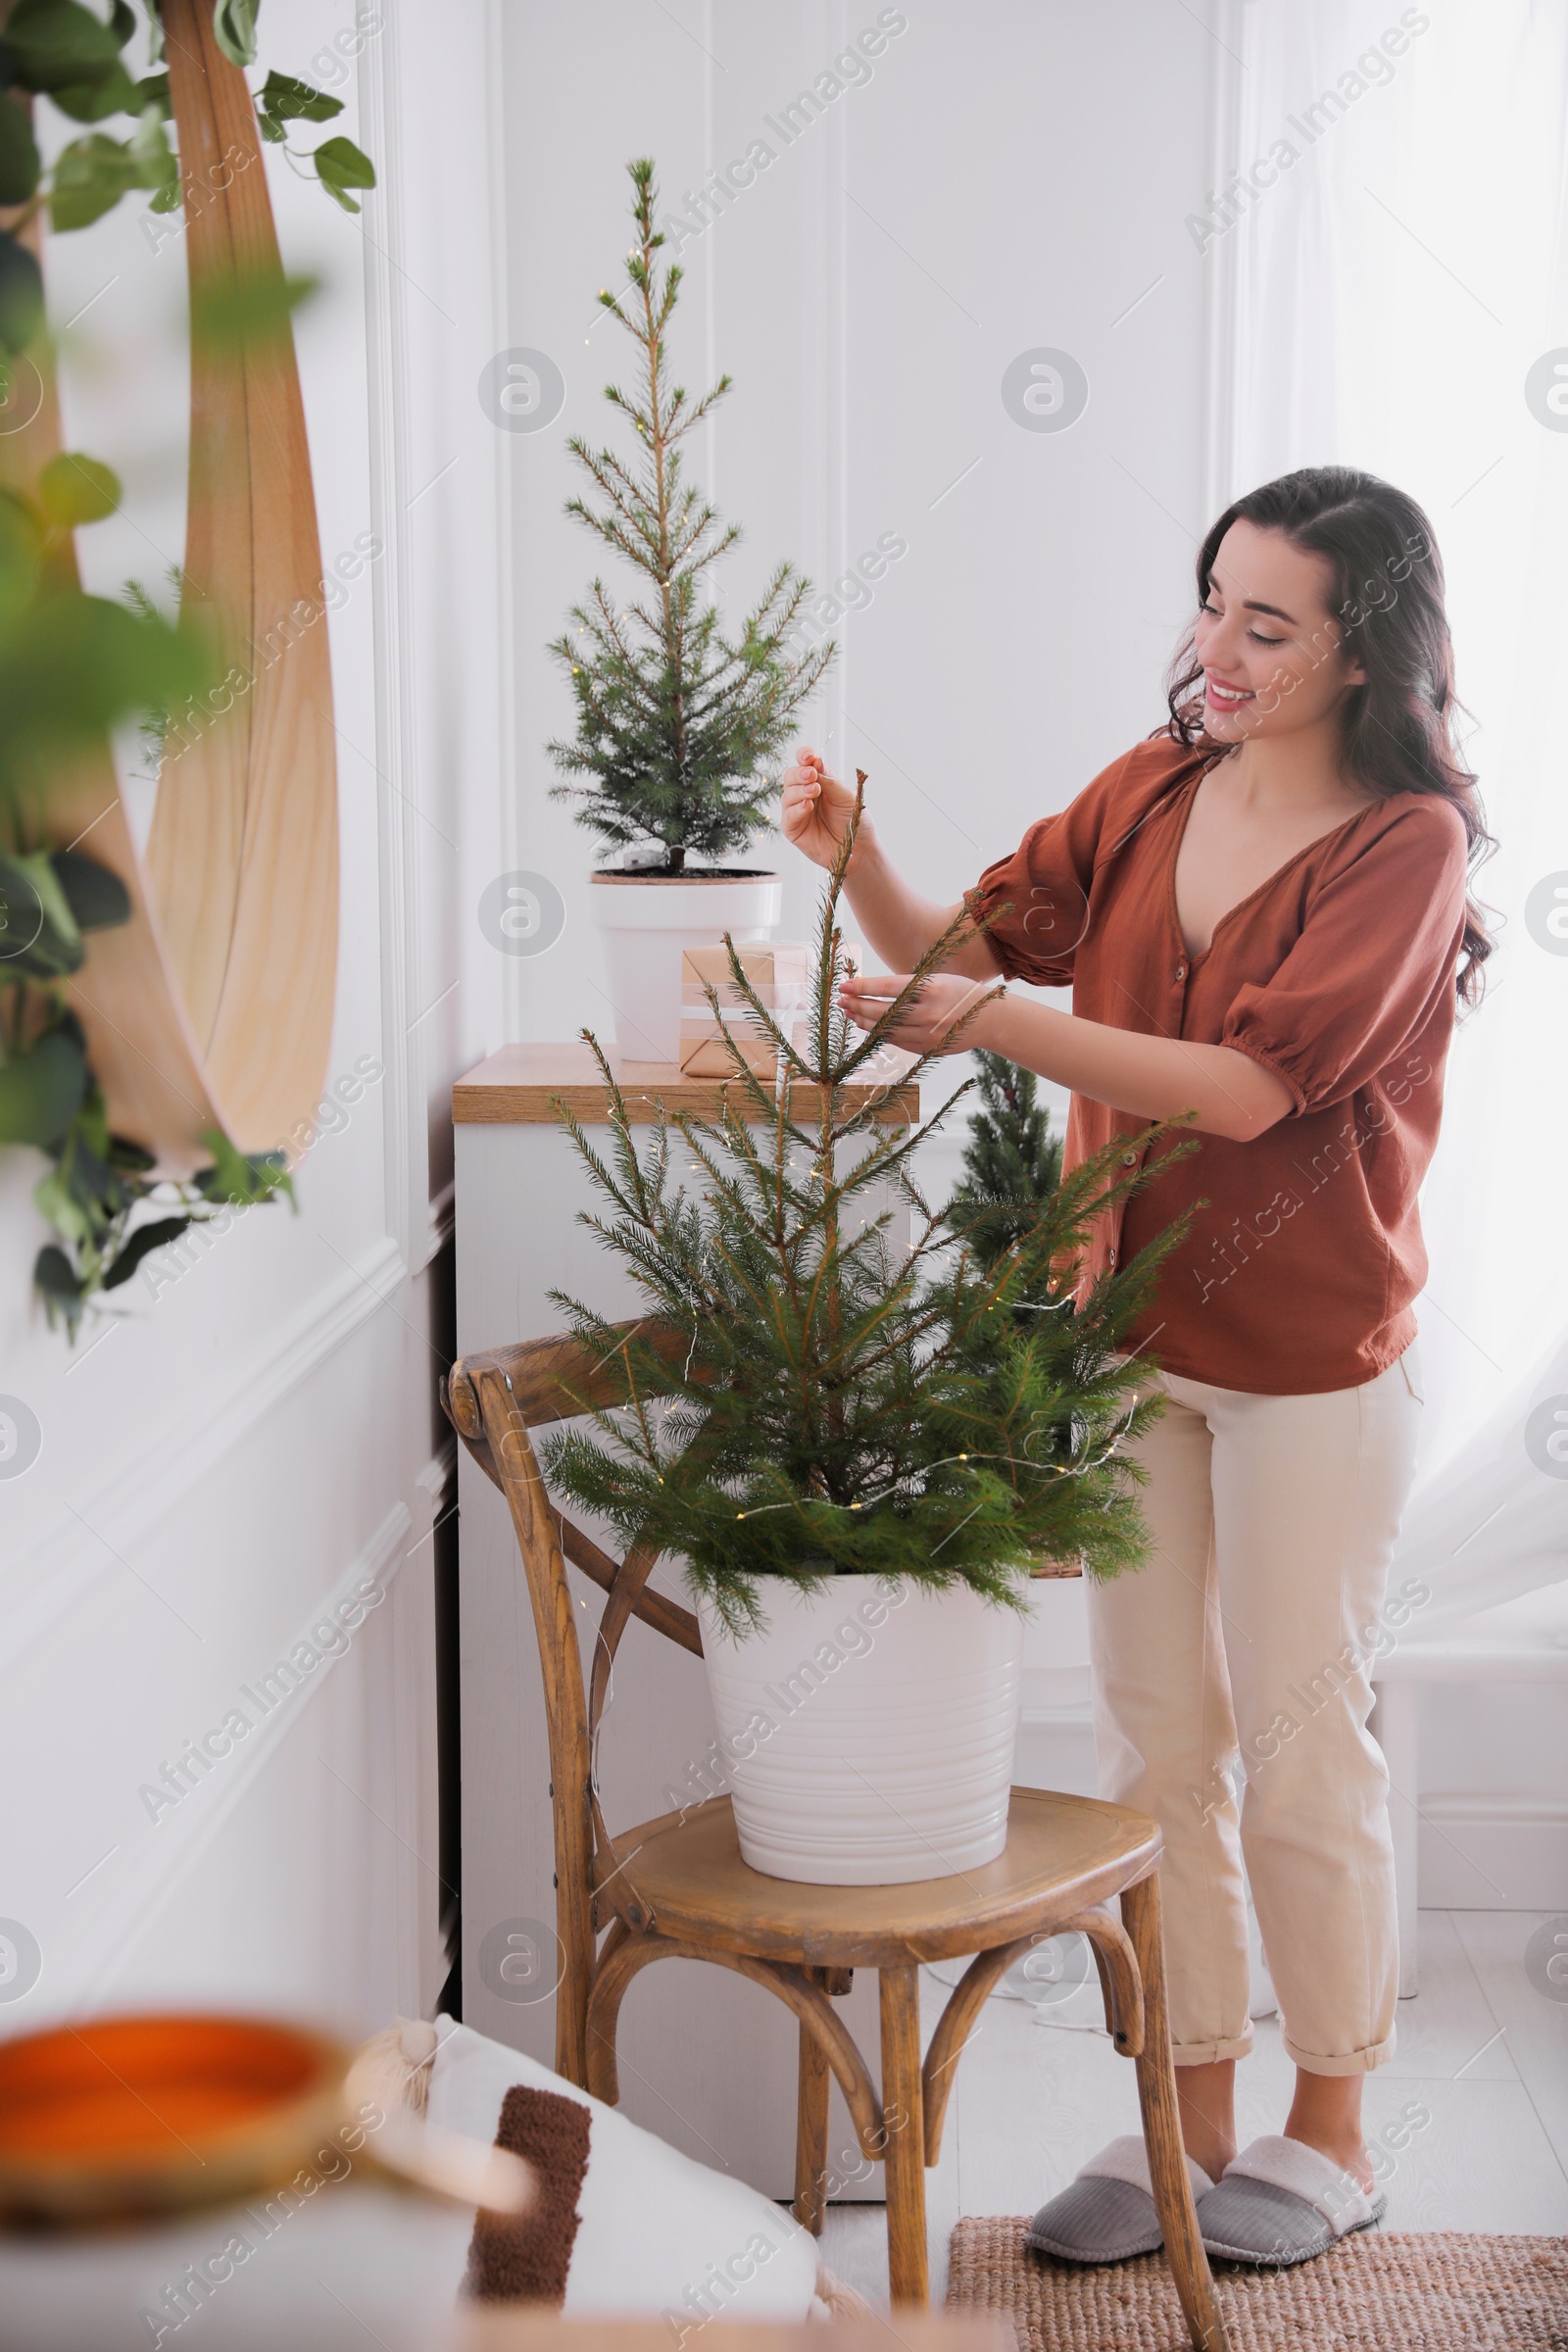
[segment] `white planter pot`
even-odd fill
[[[706,1595],[696,1596],[709,1682],[744,1858],[754,1869],[781,1879],[828,1885],[901,1884],[951,1875],[994,1860],[1005,1842],[1020,1690],[1024,1621],[1015,1611],[985,1600],[966,1586],[929,1592],[906,1580],[840,1575],[813,1592],[781,1578],[765,1580],[765,1628],[734,1639]]]
[[[778,923],[782,906],[782,879],[776,874],[704,876],[700,871],[676,877],[652,879],[636,873],[593,873],[590,902],[607,949],[616,1049],[624,1059],[676,1062],[679,1054],[682,953],[687,946],[717,945],[727,931],[739,946],[764,940]]]

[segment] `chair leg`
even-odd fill
[[[926,2309],[929,2302],[924,2176],[925,2164],[918,1971],[913,1965],[880,1970],[880,2015],[890,2287],[892,2305]]]
[[[1166,2254],[1196,2352],[1229,2352],[1229,2340],[1200,2232],[1182,2141],[1167,2013],[1158,1880],[1156,1873],[1121,1893],[1123,1921],[1136,1954],[1144,1990],[1145,2018],[1144,2048],[1135,2062],[1154,2199],[1163,2233]]]
[[[799,2029],[798,2113],[794,2214],[799,2226],[819,2236],[822,2230],[825,2201],[831,2075],[828,2058],[816,2036],[803,2023]]]

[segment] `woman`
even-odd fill
[[[1118,759],[968,894],[990,926],[924,986],[896,1042],[939,1053],[975,1004],[955,1050],[987,1047],[1072,1090],[1068,1164],[1149,1121],[1194,1112],[1201,1150],[1171,1164],[1096,1236],[1086,1281],[1129,1258],[1185,1205],[1195,1216],[1133,1344],[1152,1349],[1167,1407],[1142,1446],[1152,1554],[1143,1573],[1088,1590],[1102,1792],[1159,1820],[1172,2034],[1185,2142],[1209,2250],[1249,2261],[1295,2263],[1382,2215],[1359,2122],[1363,2076],[1393,2054],[1397,1949],[1386,1766],[1366,1728],[1386,1574],[1414,1465],[1422,1395],[1411,1303],[1426,1275],[1416,1194],[1435,1146],[1455,999],[1473,1000],[1490,942],[1466,895],[1468,863],[1486,842],[1470,773],[1455,744],[1451,655],[1438,551],[1421,509],[1375,476],[1332,466],[1297,471],[1234,503],[1209,531],[1197,563],[1200,610],[1171,673],[1168,725]],[[1031,2241],[1069,2260],[1115,2261],[1160,2245],[1142,2140],[1118,2139],[1036,2218]],[[1236,2150],[1233,2071],[1251,2043],[1244,1855],[1297,2081],[1284,2132]],[[893,973],[906,973],[955,911],[917,899],[862,825],[847,886],[864,936]],[[831,862],[853,799],[808,749],[783,777],[783,830],[816,863]],[[866,1027],[904,981],[871,975],[848,982],[843,1004]],[[997,992],[997,978],[1074,988],[1072,1014]],[[1240,1810],[1229,1775],[1239,1755],[1247,1777]]]

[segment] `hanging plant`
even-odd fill
[[[13,401],[37,377],[35,414],[0,442],[7,481],[0,484],[0,1145],[31,1145],[52,1162],[33,1198],[57,1237],[38,1253],[33,1278],[49,1316],[74,1336],[86,1309],[125,1283],[146,1254],[223,1207],[292,1193],[282,1150],[242,1150],[213,1113],[198,1046],[217,1060],[226,1099],[245,1100],[248,1123],[276,1131],[286,1084],[236,1083],[242,1045],[225,1050],[221,1004],[193,1020],[168,1004],[168,961],[189,983],[189,939],[159,949],[118,800],[107,744],[114,729],[140,715],[159,740],[172,713],[214,710],[231,646],[218,629],[167,621],[134,584],[121,601],[85,595],[76,572],[73,532],[116,511],[121,488],[110,468],[79,453],[61,453],[37,243],[43,220],[57,233],[88,227],[135,192],[159,215],[181,206],[181,164],[168,132],[178,112],[168,70],[132,79],[122,55],[139,22],[126,0],[113,0],[107,22],[77,0],[18,0],[0,33],[0,205],[15,209],[0,236],[0,400]],[[285,375],[284,423],[293,424],[298,386],[276,358],[301,282],[286,280],[265,249],[249,276],[228,270],[199,289],[192,234],[193,341],[210,410],[224,410],[223,377],[240,386],[240,437],[257,374]],[[376,177],[368,159],[346,137],[296,148],[290,126],[330,121],[342,103],[299,78],[272,73],[254,94],[237,74],[242,124],[283,151],[348,212]],[[257,0],[178,0],[177,83],[208,97],[214,77],[205,62],[209,38],[235,69],[255,63]],[[161,988],[179,1067],[135,1079],[158,1026],[139,1003],[106,1011],[81,983],[91,942],[124,932],[127,949],[105,969]],[[200,881],[167,837],[195,798],[218,799],[198,758],[159,805],[163,874]],[[40,99],[83,125],[129,118],[123,135],[97,126],[69,141],[45,171],[30,117]],[[222,180],[186,161],[186,219],[221,205]],[[246,457],[222,418],[205,418],[204,462]],[[319,1030],[330,1017],[330,959],[308,975]],[[303,468],[311,539],[315,530],[301,422],[281,461]],[[163,65],[163,13],[147,0],[151,65]],[[176,1098],[182,1130],[171,1152],[157,1113]],[[335,889],[335,834],[318,861]],[[232,935],[245,913],[231,889],[227,913]],[[213,119],[235,100],[224,91],[206,110]],[[191,532],[202,528],[193,485]]]

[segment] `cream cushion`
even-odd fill
[[[699,2164],[522,2054],[442,2018],[429,2067],[428,2122],[486,2144],[494,2140],[506,2092],[518,2084],[578,2100],[591,2114],[589,2153],[564,2301],[566,2314],[665,2315],[697,2325],[707,2316],[800,2321],[808,2317],[816,2290],[817,2253],[814,2237],[797,2226],[790,2211],[737,2180]]]

